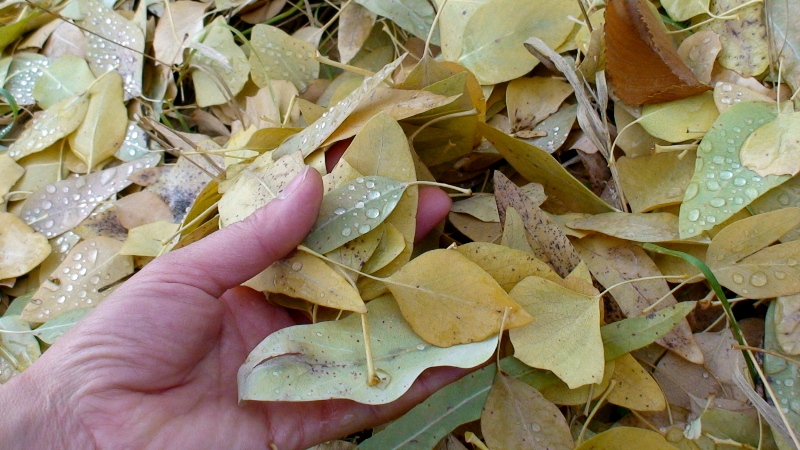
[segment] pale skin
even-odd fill
[[[32,367],[0,387],[0,434],[5,448],[258,448],[301,449],[391,420],[441,387],[464,374],[463,369],[441,368],[426,371],[403,397],[388,405],[370,406],[344,400],[293,403],[255,402],[238,405],[236,372],[249,353],[266,335],[297,323],[293,314],[266,301],[264,295],[239,285],[296,248],[315,221],[322,196],[321,177],[311,169],[286,188],[287,198],[275,200],[242,222],[231,225],[198,242],[154,260],[111,295],[98,308],[56,342]],[[437,188],[420,189],[420,210],[417,217],[419,237],[434,227],[449,210],[449,198]]]

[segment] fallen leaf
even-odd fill
[[[645,277],[662,275],[644,250],[639,246],[609,237],[590,236],[575,242],[575,247],[597,281],[607,288],[621,282]],[[651,279],[617,285],[609,292],[627,317],[641,316],[643,310],[659,300],[658,306],[652,310],[657,311],[676,304],[675,298],[669,293],[670,289],[664,279]],[[688,323],[683,319],[664,337],[655,341],[660,345],[680,355],[690,361],[703,363],[703,356],[694,339]]]
[[[362,269],[363,273],[374,273],[391,263],[405,250],[406,244],[403,234],[393,225],[389,223],[385,223],[382,227],[383,233],[380,239],[378,246],[364,265]]]
[[[191,44],[191,48],[195,51],[192,57],[191,64],[193,68],[191,72],[198,106],[203,107],[226,103],[242,90],[247,80],[250,69],[250,65],[245,54],[236,44],[232,33],[225,25],[224,20],[220,17],[206,27],[205,32],[197,35],[201,39]]]
[[[81,124],[87,113],[89,102],[89,96],[85,93],[77,96],[66,98],[58,102],[48,109],[34,116],[20,136],[9,146],[7,155],[16,160],[37,152],[44,150],[77,129]]]
[[[754,3],[736,10],[736,20],[714,20],[704,25],[701,29],[709,29],[717,33],[721,38],[722,49],[717,60],[721,66],[735,71],[745,77],[755,76],[764,73],[769,66],[769,44],[767,28],[764,19],[764,6],[760,3]],[[714,0],[711,4],[711,12],[717,15],[725,15],[730,10],[745,4],[747,0]]]
[[[386,404],[401,396],[426,368],[438,366],[473,367],[488,359],[495,350],[497,339],[491,338],[484,341],[444,349],[429,345],[415,334],[403,318],[397,305],[388,295],[370,302],[367,317],[371,334],[372,353],[381,383],[373,387],[366,383],[367,372],[360,318],[356,315],[337,321],[289,327],[272,334],[259,344],[250,354],[238,373],[240,400],[303,401],[344,398],[368,404]]]
[[[123,101],[123,80],[117,72],[110,72],[95,81],[89,91],[89,102],[85,117],[79,126],[69,137],[70,149],[89,169],[93,169],[97,164],[113,156],[122,144],[126,134],[128,114]]]
[[[712,92],[705,92],[694,96],[662,103],[645,105],[639,123],[648,133],[657,138],[674,143],[703,137],[719,115]]]
[[[455,247],[457,251],[479,266],[496,280],[499,285],[508,293],[516,284],[529,276],[535,276],[553,281],[560,281],[560,277],[547,265],[530,254],[501,245],[483,242],[474,242]]]
[[[681,158],[674,152],[668,152],[632,158],[623,156],[616,163],[618,168],[619,180],[632,211],[636,213],[645,212],[671,205],[676,205],[683,201],[686,188],[692,177],[696,160],[694,152],[689,152]]]
[[[602,342],[600,334],[600,314],[599,297],[575,292],[551,281],[539,277],[531,276],[518,283],[508,294],[534,318],[529,324],[510,330],[510,338],[515,350],[514,356],[532,367],[551,370],[572,389],[586,384],[599,383],[602,379],[604,363]]]
[[[42,55],[28,52],[23,52],[14,56],[8,68],[8,74],[2,78],[5,80],[4,86],[13,97],[18,105],[31,105],[35,103],[35,99],[33,93],[34,88],[39,79],[44,75],[44,70],[50,65],[50,61]]]
[[[31,301],[25,308],[21,317],[32,322],[45,322],[71,310],[92,307],[100,303],[114,289],[105,289],[125,277],[133,273],[133,262],[131,257],[118,254],[123,244],[115,239],[104,237],[98,237],[82,241],[71,250],[64,260],[34,294]]]
[[[611,428],[598,434],[579,445],[575,450],[630,450],[633,448],[646,448],[650,450],[672,450],[676,448],[669,444],[662,434],[657,432],[641,428],[619,426]]]
[[[650,3],[642,0],[611,0],[607,3],[605,19],[606,53],[606,64],[609,82],[618,96],[626,103],[632,105],[672,101],[698,94],[711,88],[700,83],[682,60],[667,34],[666,30],[657,13]]]
[[[126,255],[150,257],[157,257],[170,250],[176,242],[179,234],[180,224],[176,224],[168,221],[154,221],[129,229],[127,236],[122,247],[119,251],[120,255]]]
[[[26,274],[40,264],[51,252],[51,247],[44,235],[36,232],[15,215],[7,212],[0,212],[0,279],[15,278]]]
[[[431,4],[425,0],[356,0],[357,3],[365,7],[377,15],[390,19],[400,27],[414,35],[422,39],[426,39],[433,24],[434,17],[436,13]],[[438,36],[434,35],[432,42],[435,46],[439,44]]]
[[[678,52],[680,56],[700,82],[704,84],[710,84],[711,80],[713,67],[719,53],[722,48],[720,37],[712,31],[707,30],[694,33],[682,41],[678,49]],[[692,0],[698,2],[706,2],[705,7],[707,11],[707,0]],[[685,0],[682,3],[690,3]]]
[[[252,29],[250,44],[253,50],[250,54],[249,60],[253,82],[260,87],[267,87],[272,80],[284,80],[292,82],[299,92],[305,90],[310,82],[319,76],[319,63],[314,59],[316,51],[315,47],[307,42],[293,37],[278,28],[264,24],[257,24]]]
[[[305,300],[312,303],[332,308],[363,313],[367,313],[367,308],[356,290],[345,277],[322,260],[314,256],[302,252],[298,252],[291,256],[278,261],[244,284],[249,287],[262,292],[278,293]]]
[[[87,314],[95,308],[85,308],[66,312],[53,319],[49,320],[35,329],[34,335],[46,344],[51,345],[75,324]]]
[[[714,88],[714,99],[718,110],[722,113],[734,105],[742,102],[751,101],[756,101],[765,102],[771,104],[775,107],[775,99],[746,87],[727,82],[719,81]]]
[[[0,384],[7,382],[9,379],[21,373],[36,361],[41,354],[40,347],[33,334],[28,333],[31,329],[29,323],[18,316],[7,316],[0,318]]]
[[[774,302],[774,330],[776,339],[781,351],[783,354],[793,356],[800,355],[800,340],[797,339],[800,332],[798,325],[798,319],[800,319],[800,295],[795,294],[790,296],[782,296],[777,298]]]
[[[604,348],[604,356],[607,361],[614,360],[633,351],[651,344],[669,332],[695,308],[696,302],[681,302],[667,308],[641,316],[627,318],[601,327],[600,330]]]
[[[678,217],[673,214],[664,212],[654,212],[650,213],[603,213],[566,223],[571,228],[595,231],[623,239],[639,242],[652,242],[675,241],[680,240],[678,229]]]
[[[508,111],[508,115],[514,130],[521,130],[530,129],[549,116],[557,111],[563,102],[573,93],[573,89],[567,82],[551,77],[532,77],[530,78],[520,78],[510,81],[506,89],[506,103]]]
[[[681,205],[679,219],[681,237],[685,239],[699,234],[723,222],[745,207],[765,192],[787,180],[789,176],[772,176],[762,177],[741,165],[739,150],[746,139],[753,131],[775,118],[777,114],[771,105],[759,102],[746,102],[735,105],[719,116],[698,147],[695,171],[691,181],[685,191],[684,200]]]
[[[567,422],[558,407],[543,397],[539,391],[525,383],[498,371],[481,415],[481,430],[486,443],[493,449],[506,449],[539,448],[572,450],[574,443]]]
[[[14,161],[11,157],[6,154],[2,154],[0,157],[0,198],[3,204],[9,200],[5,197],[12,188],[25,173],[26,169]]]
[[[742,165],[761,176],[778,175],[794,175],[800,172],[800,161],[797,156],[800,151],[800,136],[797,130],[800,119],[800,113],[785,113],[777,116],[773,121],[769,122],[753,131],[741,146],[740,155]]]
[[[709,11],[709,0],[662,0],[661,3],[665,10],[674,21],[678,22],[682,22]]]
[[[184,60],[183,53],[188,43],[192,42],[194,36],[203,30],[203,16],[208,5],[206,3],[184,0],[179,0],[164,5],[164,12],[162,16],[157,22],[153,36],[153,50],[156,59],[166,64],[173,65],[180,65]]]
[[[550,263],[550,259],[541,247],[539,243],[534,240],[530,239],[522,218],[518,212],[512,206],[505,209],[505,219],[502,224],[503,230],[503,234],[501,238],[500,244],[511,249],[519,250],[532,255],[546,265]],[[546,267],[550,270],[549,266]]]
[[[409,262],[384,281],[396,299],[404,316],[416,333],[431,344],[444,347],[462,343],[480,341],[498,332],[505,315],[505,330],[528,324],[532,318],[516,304],[493,278],[478,265],[457,251],[440,249],[426,252]],[[446,272],[442,271],[443,266],[450,269]],[[425,310],[425,314],[418,313]]]
[[[65,55],[43,69],[43,74],[34,85],[32,93],[39,106],[43,109],[47,109],[64,99],[74,97],[85,93],[95,79],[85,60],[71,55]]]
[[[357,3],[348,3],[343,6],[339,22],[340,35],[336,45],[340,55],[340,61],[346,64],[358,53],[367,39],[376,21],[376,14]]]
[[[629,353],[615,360],[615,367],[611,382],[617,382],[606,398],[608,402],[625,408],[637,411],[663,411],[667,406],[665,398],[659,386],[653,378]]]

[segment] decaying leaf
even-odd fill
[[[462,343],[480,341],[498,332],[506,314],[505,327],[509,329],[521,326],[530,322],[531,318],[501,287],[487,272],[457,251],[440,249],[427,252],[414,259],[392,275],[386,282],[388,288],[395,296],[404,316],[416,333],[431,344],[446,347]],[[426,310],[425,314],[418,313]]]
[[[673,214],[664,212],[660,213],[604,213],[566,223],[568,227],[584,230],[592,230],[623,239],[640,242],[652,242],[675,241],[680,240],[678,229],[678,217]]]
[[[404,320],[397,305],[391,297],[386,296],[370,302],[367,317],[372,338],[372,353],[381,383],[372,387],[366,383],[367,369],[363,346],[360,319],[356,314],[339,321],[289,327],[270,335],[251,352],[238,374],[240,400],[302,401],[345,398],[368,404],[383,404],[393,401],[406,391],[423,370],[437,366],[474,367],[487,359],[494,351],[498,339],[494,338],[444,349],[430,345],[418,337]]]
[[[236,45],[232,32],[223,25],[224,21],[220,18],[208,26],[201,40],[191,45],[195,52],[192,57],[192,66],[197,68],[191,71],[197,97],[198,106],[202,107],[221,104],[225,103],[241,91],[248,78],[249,68],[247,58],[242,50]]]
[[[711,4],[711,12],[718,15],[725,15],[729,10],[744,5],[736,11],[737,20],[715,20],[708,23],[702,28],[713,30],[720,36],[722,47],[718,60],[720,65],[729,69],[733,70],[746,77],[759,75],[766,71],[769,65],[769,45],[767,37],[768,32],[764,19],[764,6],[758,2],[745,6],[747,0],[714,0]]]

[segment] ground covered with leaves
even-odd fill
[[[331,445],[369,449],[674,448],[800,448],[794,429],[800,429],[800,177],[800,117],[793,94],[800,88],[800,7],[792,0],[523,0],[217,0],[213,1],[5,0],[0,5],[2,147],[0,151],[0,383],[25,370],[61,335],[148,262],[243,219],[272,200],[308,164],[324,175],[325,195],[317,224],[296,252],[245,283],[275,303],[305,314],[311,323],[278,331],[256,347],[238,372],[241,401],[306,401],[342,398],[370,404],[388,403],[402,395],[425,369],[436,366],[480,367],[391,423]],[[447,221],[421,242],[414,243],[419,188],[439,184],[455,199]]]

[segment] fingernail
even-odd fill
[[[305,180],[311,167],[310,166],[306,166],[301,172],[296,175],[294,179],[278,194],[278,198],[282,200],[289,198],[292,194],[298,190]]]

